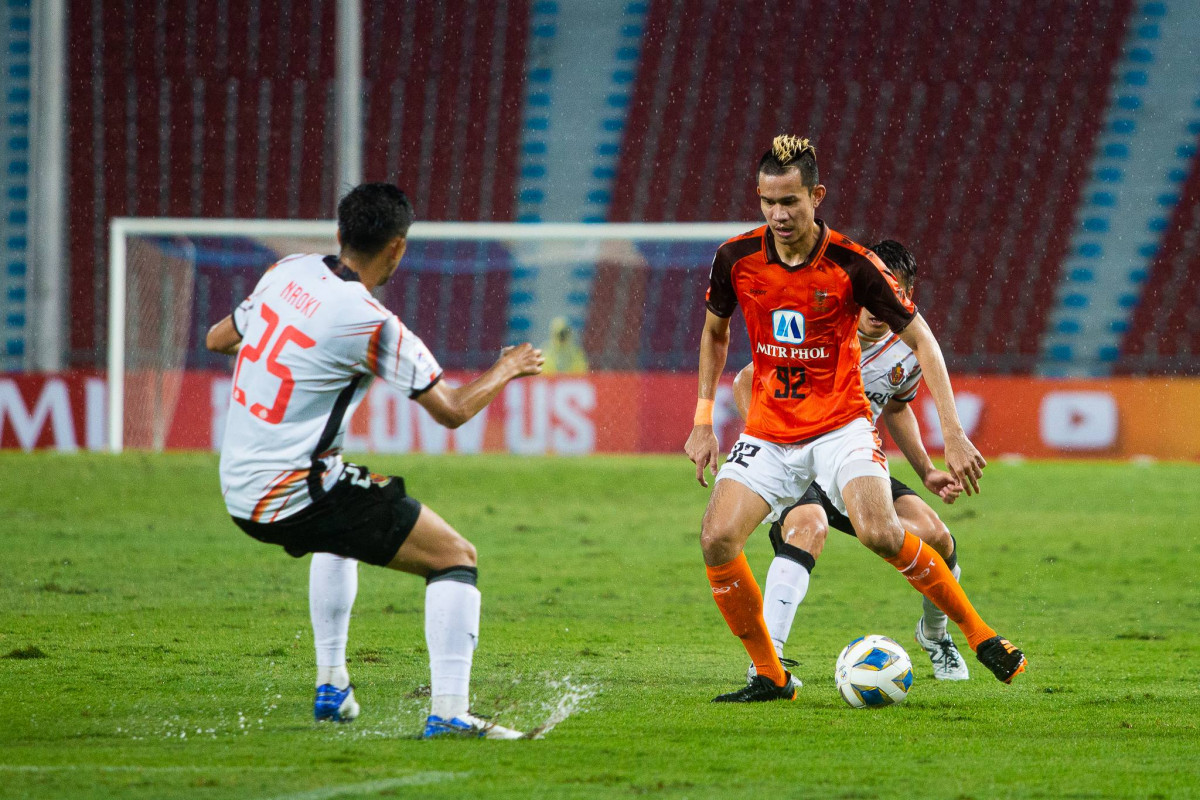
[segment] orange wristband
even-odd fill
[[[713,423],[713,414],[714,400],[699,398],[697,402],[694,419],[694,425],[707,425],[711,426]]]

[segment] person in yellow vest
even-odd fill
[[[542,349],[545,360],[542,370],[543,374],[579,374],[586,373],[588,369],[587,356],[581,347],[575,342],[573,332],[565,317],[554,317],[550,324],[550,338]]]

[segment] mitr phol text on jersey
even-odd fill
[[[771,357],[804,360],[820,359],[829,357],[829,351],[824,347],[805,348],[787,347],[759,342],[756,347],[758,353]]]

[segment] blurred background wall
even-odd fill
[[[895,237],[910,246],[920,262],[918,301],[958,374],[1104,378],[1115,375],[1195,376],[1200,364],[1200,5],[1192,0],[875,0],[799,0],[765,12],[760,4],[703,0],[467,0],[451,3],[362,0],[354,79],[338,83],[349,53],[338,45],[339,7],[335,0],[6,0],[0,7],[0,29],[7,37],[0,70],[0,367],[9,372],[103,368],[107,325],[109,222],[116,216],[329,219],[348,176],[397,182],[412,195],[420,220],[518,222],[757,222],[753,167],[774,134],[787,131],[814,138],[829,198],[820,211],[831,226],[864,243]],[[503,340],[544,337],[551,319],[566,319],[596,369],[693,371],[711,245],[641,249],[642,270],[631,272],[601,253],[572,255],[558,271],[527,267],[525,255],[459,245],[431,253],[390,299],[403,318],[406,305],[427,336],[454,350],[449,366],[476,370]],[[413,301],[418,292],[476,292],[493,326],[458,345],[444,318]],[[211,268],[221,297],[244,291],[266,255],[250,249],[241,268],[219,246]],[[614,318],[654,308],[654,316],[636,325],[641,342],[613,356]],[[361,118],[345,120],[338,86],[356,85]],[[361,154],[347,172],[344,130],[356,131]],[[189,367],[214,367],[192,336]],[[435,265],[474,259],[492,265],[476,271]]]

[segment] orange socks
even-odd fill
[[[785,683],[785,673],[777,655],[763,616],[763,601],[760,589],[743,553],[732,561],[713,567],[706,567],[714,598],[731,631],[740,639],[753,661],[758,674],[765,676],[780,687]]]
[[[984,641],[996,635],[995,631],[984,623],[940,555],[911,533],[905,531],[903,544],[898,554],[887,560],[901,572],[917,590],[930,600],[961,628],[973,652]]]

